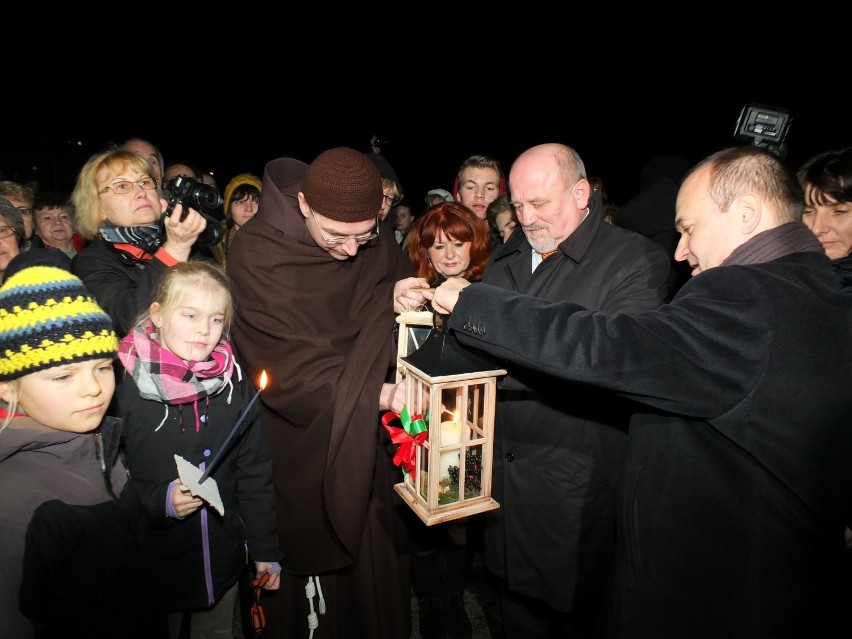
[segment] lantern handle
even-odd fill
[[[442,333],[446,333],[446,322],[445,318],[449,317],[449,315],[444,315],[437,312],[433,310],[433,315],[432,319],[433,329],[440,331]]]

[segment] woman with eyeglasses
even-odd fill
[[[13,258],[20,254],[24,241],[24,222],[20,210],[4,197],[0,197],[0,284],[4,280],[7,267]]]
[[[127,334],[134,320],[146,307],[161,275],[172,265],[191,259],[206,259],[194,245],[208,223],[202,214],[190,207],[185,212],[179,202],[169,216],[164,215],[168,205],[153,174],[153,167],[144,157],[123,149],[113,149],[92,155],[81,169],[71,198],[75,208],[77,229],[90,243],[73,258],[72,271],[81,278],[111,317],[119,334]]]
[[[387,159],[378,152],[366,154],[379,171],[382,181],[382,185],[383,197],[379,214],[380,221],[385,224],[387,229],[392,232],[394,228],[394,217],[391,213],[392,209],[398,205],[402,200],[404,195],[399,180],[395,171]]]
[[[27,251],[34,245],[39,246],[38,237],[33,243],[34,229],[33,211],[35,194],[32,188],[26,184],[21,183],[9,180],[0,181],[0,196],[6,199],[21,212],[24,227],[23,240],[21,247],[21,252]]]

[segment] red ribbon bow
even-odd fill
[[[410,417],[406,406],[404,405],[400,413],[390,412],[385,413],[382,418],[382,424],[390,435],[393,442],[400,445],[393,458],[394,464],[401,467],[404,474],[413,473],[415,469],[416,457],[416,447],[421,446],[428,437],[428,428],[422,414],[416,414]],[[398,428],[388,424],[397,419],[402,423],[403,428]]]

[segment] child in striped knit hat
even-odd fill
[[[128,475],[119,453],[121,420],[105,416],[115,388],[113,364],[119,345],[110,320],[78,278],[63,268],[35,264],[13,273],[0,288],[0,465],[0,513],[0,637],[80,636],[93,637],[121,636],[160,637],[165,630],[165,614],[158,614],[151,576],[141,554],[137,536],[135,498],[130,490],[124,491]]]

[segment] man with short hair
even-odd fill
[[[163,176],[164,182],[163,186],[165,187],[177,177],[182,177],[189,178],[196,181],[201,181],[201,176],[196,168],[184,162],[175,162],[170,164],[165,168]]]
[[[456,200],[471,209],[481,221],[486,221],[487,206],[506,190],[506,181],[499,161],[489,156],[479,154],[470,156],[462,163],[457,174],[454,185],[454,196]]]
[[[506,638],[563,637],[588,637],[596,623],[604,584],[614,554],[614,490],[622,471],[629,413],[625,402],[614,401],[602,392],[537,374],[527,367],[508,364],[509,374],[501,381],[496,410],[493,495],[502,507],[484,515],[484,564],[500,579],[504,629]],[[604,223],[602,202],[588,182],[585,164],[575,150],[562,144],[542,144],[525,151],[512,164],[509,176],[511,198],[523,233],[514,233],[488,263],[482,281],[513,291],[553,301],[570,301],[604,312],[634,313],[659,307],[665,296],[669,260],[662,249],[642,236]]]
[[[544,374],[606,390],[639,403],[630,424],[627,461],[620,499],[617,559],[603,631],[610,637],[774,637],[833,636],[847,623],[842,581],[844,533],[852,508],[852,427],[852,397],[843,383],[852,377],[852,298],[842,293],[820,243],[800,220],[802,195],[791,174],[773,153],[754,147],[736,147],[714,153],[691,170],[678,192],[675,224],[681,235],[674,257],[691,265],[693,276],[667,305],[637,314],[594,312],[580,304],[537,299],[483,283],[470,284],[456,277],[427,294],[438,311],[451,314],[448,324],[462,342]],[[542,485],[563,468],[541,468]],[[542,524],[532,519],[527,524],[532,531]],[[554,539],[567,531],[553,530]]]
[[[606,580],[615,552],[615,491],[623,466],[630,406],[604,392],[542,375],[528,366],[505,364],[508,374],[499,383],[495,416],[492,496],[502,507],[484,514],[484,563],[498,579],[505,638],[591,637],[597,623]],[[593,193],[583,161],[575,150],[562,144],[543,144],[528,149],[514,161],[509,175],[510,191],[522,232],[515,231],[487,263],[482,281],[512,291],[552,301],[568,300],[605,312],[634,313],[659,307],[665,295],[669,260],[660,246],[640,235],[603,222],[603,200]],[[522,333],[533,324],[519,323],[514,330]]]
[[[163,157],[158,147],[146,140],[138,137],[134,137],[126,140],[119,148],[136,153],[148,160],[152,167],[152,176],[156,178],[159,186],[163,187],[164,170],[165,166]]]
[[[262,395],[264,425],[275,463],[274,475],[279,533],[283,550],[281,588],[266,608],[268,624],[263,636],[274,638],[308,636],[309,624],[318,623],[321,636],[396,639],[410,635],[411,596],[405,507],[392,487],[402,479],[399,468],[393,465],[393,445],[380,423],[380,411],[400,411],[405,401],[405,385],[386,383],[393,360],[393,313],[390,302],[396,280],[411,275],[411,267],[394,238],[378,221],[383,195],[380,172],[364,154],[345,146],[323,152],[309,165],[290,157],[273,160],[265,167],[258,214],[234,236],[226,267],[233,281],[237,312],[233,338],[238,357],[253,378],[266,369],[270,383]]]
[[[506,192],[506,179],[499,161],[492,157],[481,154],[468,156],[459,169],[454,184],[453,191],[455,200],[461,203],[474,212],[478,219],[487,225],[487,208],[496,198]],[[502,240],[498,234],[489,227],[489,231],[492,251],[502,244]]]

